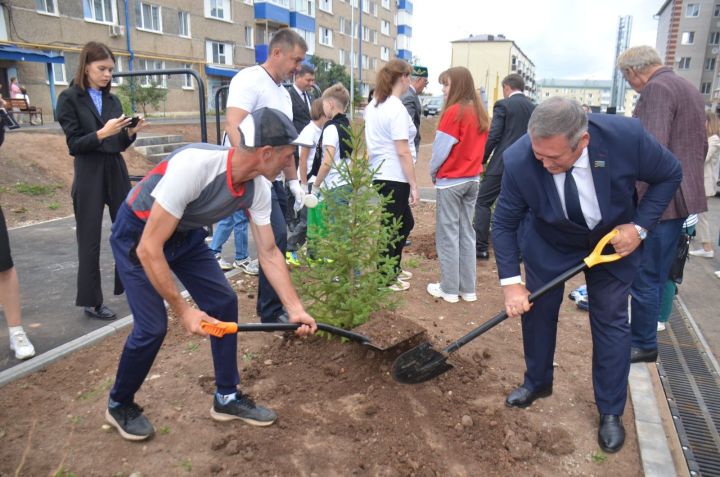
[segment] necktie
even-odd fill
[[[573,177],[572,172],[573,168],[571,167],[565,174],[564,194],[565,198],[565,204],[569,220],[584,227],[588,227],[581,208],[577,186]]]
[[[310,109],[310,105],[307,94],[306,92],[303,92],[303,98],[306,105],[308,109],[309,111]]]

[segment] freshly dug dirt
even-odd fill
[[[591,382],[591,344],[587,314],[565,302],[560,315],[553,395],[524,410],[506,408],[505,395],[522,381],[524,369],[520,323],[509,319],[451,355],[453,369],[433,380],[417,385],[398,384],[390,376],[391,365],[401,349],[377,352],[355,343],[317,337],[299,340],[280,333],[240,333],[237,338],[242,390],[278,412],[279,422],[267,428],[255,428],[239,422],[215,423],[209,416],[214,382],[209,339],[186,336],[178,322],[171,318],[167,338],[146,381],[136,398],[157,431],[151,440],[138,443],[123,441],[115,430],[105,427],[103,413],[128,328],[96,345],[77,352],[39,372],[0,388],[0,476],[76,475],[81,476],[179,475],[340,476],[638,476],[642,475],[631,407],[625,409],[626,444],[621,453],[605,456],[596,443],[597,417]],[[469,332],[503,308],[494,261],[478,261],[478,302],[450,304],[426,294],[425,285],[439,280],[439,266],[434,254],[434,205],[423,204],[415,208],[416,225],[402,267],[414,273],[410,290],[403,292],[398,314],[426,332],[426,338],[439,348]],[[72,165],[61,135],[12,134],[0,150],[0,186],[29,177],[35,182],[63,184],[56,197],[67,197]],[[5,192],[1,198],[4,210],[25,207],[26,212],[5,213],[16,223],[54,217],[65,209],[45,210],[44,202]],[[239,298],[241,321],[255,322],[256,278],[241,274],[233,284]],[[395,338],[377,319],[370,332]],[[55,151],[45,162],[39,151]],[[424,130],[424,142],[433,140]],[[579,285],[578,278],[567,287]]]
[[[416,343],[424,338],[426,330],[415,322],[402,316],[397,313],[386,311],[379,311],[371,314],[369,320],[364,324],[354,328],[354,330],[370,338],[373,345],[382,350],[386,350],[396,346],[402,346],[406,348]]]

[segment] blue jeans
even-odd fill
[[[248,219],[244,210],[238,210],[230,216],[218,222],[213,233],[210,249],[216,254],[220,254],[223,246],[228,239],[231,231],[234,231],[235,247],[235,260],[245,260],[248,256]]]
[[[643,242],[641,263],[630,291],[632,297],[631,304],[631,316],[632,346],[645,350],[657,349],[656,333],[657,329],[657,322],[660,315],[660,305],[663,292],[676,251],[683,223],[685,218],[660,221]]]

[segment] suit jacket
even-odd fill
[[[307,124],[311,121],[310,110],[308,105],[297,91],[292,85],[287,88],[290,94],[292,104],[293,118],[293,122],[298,134],[302,131]],[[312,98],[308,93],[308,100],[312,103]]]
[[[633,114],[654,137],[680,160],[683,171],[683,181],[675,196],[662,216],[663,220],[685,218],[690,214],[707,211],[707,201],[705,196],[703,166],[708,146],[705,128],[705,101],[696,87],[676,74],[668,67],[662,67],[655,71],[643,88]],[[639,183],[638,190],[640,197],[644,193],[646,186]]]
[[[417,132],[414,140],[416,152],[419,154],[420,136],[420,125],[422,106],[419,98],[414,89],[411,86],[401,98],[403,104],[406,108],[416,128]]]
[[[120,117],[123,113],[120,101],[114,94],[103,94],[102,101],[102,116],[97,110],[88,92],[74,85],[61,92],[57,104],[58,120],[65,134],[70,154],[76,157],[101,155],[106,154],[118,154],[126,149],[134,141],[135,137],[130,138],[125,132],[121,132],[102,141],[98,140],[96,133],[110,119]]]
[[[492,234],[499,274],[501,279],[520,275],[518,241],[518,227],[523,223],[523,235],[519,244],[526,268],[544,281],[548,281],[580,263],[602,237],[618,225],[632,222],[652,230],[683,179],[680,163],[670,151],[659,144],[655,138],[644,130],[639,121],[624,117],[590,114],[589,119],[590,140],[588,148],[592,177],[602,217],[601,221],[592,231],[565,218],[562,205],[552,176],[534,156],[529,136],[525,135],[504,152],[505,167],[500,194],[493,217]],[[632,281],[641,257],[638,250],[618,261],[602,265],[619,280],[628,283]],[[635,185],[639,179],[651,185],[642,200],[638,203]]]
[[[535,106],[529,98],[522,94],[515,94],[507,98],[497,101],[493,108],[493,115],[488,140],[486,144],[483,162],[485,166],[485,175],[503,175],[503,153],[507,148],[526,133],[529,120]],[[488,162],[492,152],[492,160]]]

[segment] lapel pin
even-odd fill
[[[602,168],[605,167],[605,161],[594,161],[594,167],[598,168]]]

